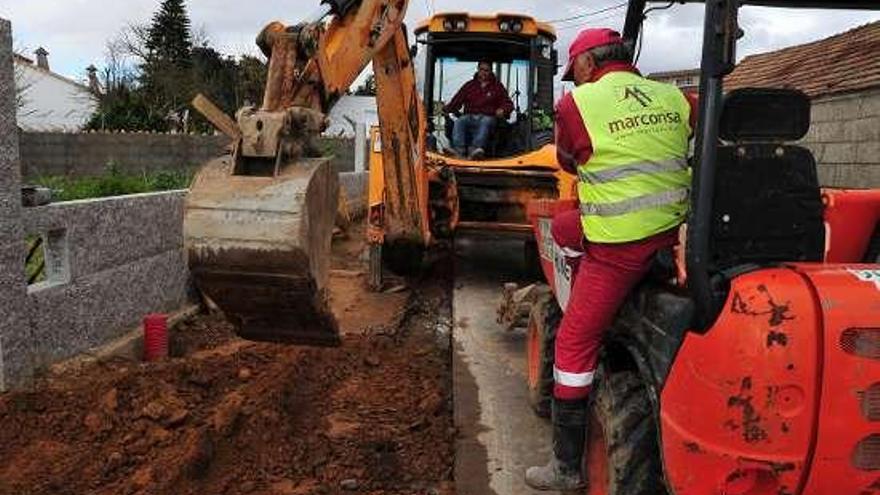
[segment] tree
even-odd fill
[[[260,58],[248,55],[242,55],[238,62],[236,84],[236,108],[244,106],[253,106],[258,107],[261,105],[265,88],[268,70],[267,63]]]
[[[145,60],[141,67],[141,85],[149,104],[158,111],[164,112],[170,117],[174,116],[180,121],[184,120],[191,93],[192,44],[190,30],[190,22],[183,0],[164,0],[161,5],[159,11],[155,13],[146,34],[145,47]]]
[[[87,127],[94,129],[167,131],[173,128],[174,122],[186,123],[186,130],[210,131],[212,127],[198,112],[190,111],[190,103],[197,92],[202,92],[230,116],[241,106],[260,106],[267,76],[267,63],[261,58],[245,55],[238,59],[223,54],[212,48],[207,34],[203,28],[192,32],[183,0],[164,0],[149,24],[130,24],[107,43],[104,66],[101,71],[103,93],[99,97],[99,106]]]
[[[376,96],[377,92],[375,76],[374,74],[370,74],[364,82],[355,90],[354,95],[361,96]]]
[[[138,67],[132,60],[142,61],[143,50],[146,30],[135,26],[129,26],[117,36],[106,43],[105,60],[99,76],[101,91],[97,96],[98,104],[94,113],[85,127],[92,130],[164,131],[168,129],[167,115],[151,107],[138,83],[140,74]]]
[[[224,56],[212,48],[205,46],[194,48],[192,52],[192,67],[193,93],[201,92],[210,99],[221,109],[228,114],[233,114],[236,109],[236,82],[237,64],[234,58]],[[212,130],[213,126],[197,112],[191,112],[190,129],[206,132]]]

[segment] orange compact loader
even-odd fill
[[[810,101],[795,90],[751,88],[723,93],[723,79],[734,67],[737,41],[742,35],[737,15],[742,4],[787,7],[880,9],[878,1],[738,0],[705,0],[705,21],[700,92],[700,113],[683,265],[676,269],[673,253],[659,253],[654,270],[624,304],[607,336],[593,395],[590,436],[584,467],[590,480],[590,495],[880,495],[880,261],[877,250],[880,215],[880,190],[821,190],[814,158],[808,149],[790,143],[804,137],[810,125]],[[541,201],[530,202],[529,212],[539,244],[544,272],[553,296],[538,297],[530,310],[527,351],[530,400],[538,413],[545,413],[552,387],[553,337],[568,296],[571,275],[548,230],[555,213],[577,206],[575,201]],[[630,0],[624,36],[635,43],[651,0]]]

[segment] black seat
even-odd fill
[[[748,88],[734,91],[726,96],[719,134],[724,142],[718,150],[710,248],[713,271],[722,271],[744,265],[764,266],[783,262],[806,261],[821,261],[824,255],[825,239],[823,208],[814,157],[808,149],[784,143],[802,138],[810,127],[810,101],[802,92],[790,90]]]

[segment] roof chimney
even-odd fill
[[[86,68],[88,75],[88,79],[90,91],[95,95],[98,96],[101,94],[101,90],[99,81],[97,75],[97,68],[92,64]]]
[[[39,47],[35,52],[37,59],[37,66],[45,70],[50,70],[49,66],[48,57],[49,52],[44,49],[43,47]]]

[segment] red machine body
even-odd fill
[[[712,327],[703,333],[687,332],[666,380],[657,387],[657,412],[664,472],[671,494],[684,495],[880,494],[880,343],[880,265],[861,264],[880,215],[880,191],[823,190],[827,234],[826,263],[794,264],[750,271],[733,279],[725,307]],[[567,300],[571,276],[550,235],[550,223],[555,213],[577,207],[575,201],[534,201],[528,211],[539,246],[542,269],[562,308]]]

